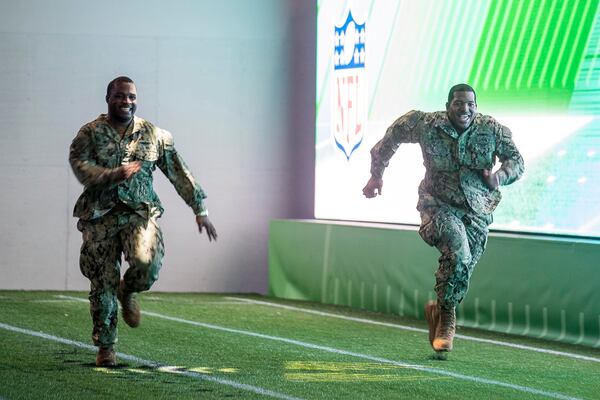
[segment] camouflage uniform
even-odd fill
[[[426,173],[419,187],[419,200],[417,206],[422,220],[419,233],[426,243],[437,248],[441,253],[435,288],[439,304],[448,307],[454,307],[462,301],[467,292],[469,280],[475,266],[485,249],[489,225],[493,222],[492,213],[501,199],[500,190],[489,190],[482,178],[482,169],[492,169],[497,159],[502,163],[497,173],[500,185],[509,185],[522,175],[524,168],[523,160],[513,141],[510,130],[489,116],[477,114],[471,126],[461,134],[456,131],[445,112],[428,113],[412,110],[398,119],[388,128],[385,135],[371,150],[372,161],[371,168],[372,176],[381,178],[391,158],[401,143],[419,143],[422,151]]]
[[[93,327],[92,338],[96,346],[109,346],[115,343],[118,305],[116,296],[120,279],[121,254],[124,255],[130,266],[123,277],[127,291],[136,292],[148,290],[157,279],[164,253],[162,234],[157,220],[164,210],[153,188],[153,173],[157,165],[172,183],[178,193],[193,210],[196,215],[205,214],[206,209],[202,200],[207,197],[175,149],[171,134],[136,116],[122,138],[108,122],[106,114],[102,114],[95,120],[83,126],[73,141],[70,150],[70,163],[77,178],[84,186],[84,191],[75,204],[74,216],[79,218],[78,229],[82,232],[83,240],[80,257],[80,270],[92,282],[89,296]],[[125,181],[119,182],[116,168],[134,161],[141,161],[141,170]]]

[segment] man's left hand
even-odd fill
[[[209,220],[208,216],[196,216],[196,220],[200,233],[204,232],[203,231],[203,228],[205,228],[209,239],[209,241],[215,240],[216,242],[217,238],[217,233],[215,228],[211,221]]]
[[[491,190],[495,190],[498,188],[499,184],[499,179],[496,173],[492,172],[492,170],[488,169],[484,169],[482,172],[482,176],[483,180],[486,185]]]

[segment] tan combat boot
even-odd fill
[[[112,346],[106,347],[99,347],[96,358],[96,367],[113,367],[117,365],[116,354]]]
[[[426,319],[428,323],[429,335],[429,340],[432,347],[433,347],[433,342],[435,338],[436,333],[439,322],[439,308],[436,302],[432,300],[426,303],[424,312]]]
[[[443,307],[439,307],[439,321],[434,339],[432,345],[433,349],[436,351],[448,352],[452,350],[453,344],[453,338],[455,334],[456,324],[456,316],[454,307],[447,308]]]
[[[125,287],[124,280],[121,280],[117,294],[118,300],[120,301],[122,308],[122,315],[123,319],[130,327],[134,328],[139,326],[141,317],[140,308],[134,294],[130,292],[125,292]]]

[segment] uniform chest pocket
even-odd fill
[[[113,140],[109,138],[102,137],[95,140],[94,153],[91,158],[99,165],[104,167],[113,168],[119,165],[120,161],[120,155],[118,143]]]
[[[450,138],[446,138],[433,136],[429,136],[423,143],[422,145],[425,162],[427,166],[440,170],[450,170],[455,169],[455,164],[453,161],[454,147]]]
[[[471,167],[476,168],[491,168],[495,162],[493,162],[495,147],[495,141],[493,135],[473,135],[468,142],[468,151],[470,154]]]
[[[134,154],[136,160],[147,161],[156,161],[158,158],[158,152],[156,144],[148,141],[139,141],[136,146],[135,150],[133,154]]]

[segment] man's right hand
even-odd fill
[[[379,178],[372,176],[371,177],[362,191],[363,191],[364,196],[368,198],[372,198],[377,196],[377,194],[381,195],[382,194],[382,190],[383,182],[382,178]]]
[[[499,179],[497,174],[491,171],[493,170],[490,169],[484,169],[482,172],[483,181],[490,190],[496,190],[499,186]]]
[[[117,175],[118,181],[123,181],[128,179],[135,174],[141,169],[141,162],[139,161],[135,161],[128,164],[124,165],[123,165],[117,168]]]

